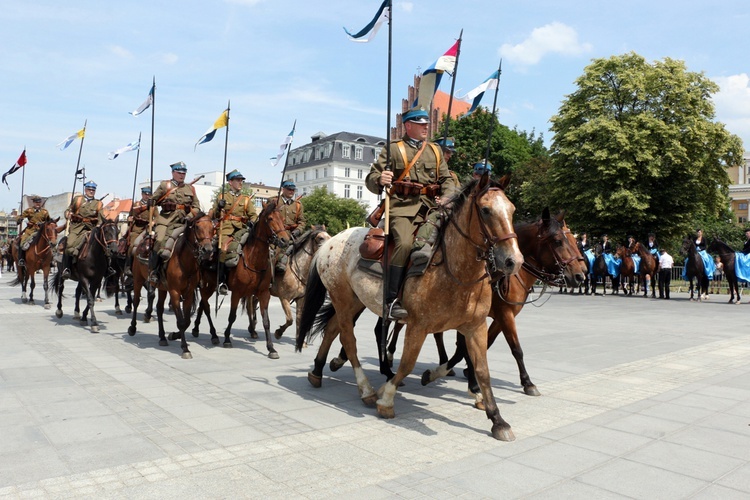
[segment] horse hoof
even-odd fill
[[[88,320],[84,319],[81,319],[80,321],[80,325],[83,326],[88,326]]]
[[[191,359],[193,358],[192,354],[188,351],[184,352],[183,352],[181,356],[183,360],[184,359]]]
[[[212,345],[218,345],[220,342],[218,338],[219,337],[212,337],[211,340]]]
[[[29,305],[35,305],[35,301],[33,299],[29,299],[28,302]]]
[[[131,314],[132,312],[132,307],[128,306],[126,306],[125,311],[126,314]]]
[[[282,331],[279,329],[274,332],[274,338],[277,340],[281,339],[283,335],[283,331]]]
[[[169,340],[174,340],[172,341],[181,340],[181,336],[179,332],[172,332],[169,336]]]
[[[308,382],[315,388],[320,388],[322,384],[322,377],[317,376],[312,373],[313,372],[308,372],[307,379],[308,377]]]
[[[375,393],[369,396],[363,397],[361,398],[363,402],[366,406],[371,407],[376,406],[377,401],[378,397]]]
[[[91,332],[94,333],[99,333],[100,330],[98,325],[92,325],[91,328]]]
[[[226,341],[223,343],[223,347],[226,348],[232,348],[233,346],[231,342],[232,341]]]
[[[506,423],[505,426],[501,425],[493,425],[492,432],[492,437],[498,440],[511,442],[515,440],[514,434],[509,426]]]
[[[159,341],[159,345],[164,347],[169,345],[167,340],[166,339],[162,339]]]
[[[421,385],[423,386],[427,386],[432,381],[431,370],[427,370],[422,374],[421,379]]]
[[[279,355],[278,352],[274,351],[270,351],[272,352],[269,352],[268,357],[270,359],[279,359]]]
[[[535,385],[531,385],[529,386],[525,386],[523,389],[525,394],[531,396],[541,396],[541,394],[538,390]]]
[[[334,357],[330,362],[329,367],[332,372],[336,372],[337,371],[344,366],[345,362],[338,357]]]
[[[115,313],[117,315],[122,315],[123,313],[123,312],[120,308],[116,308]]]
[[[197,338],[198,336],[199,338],[199,331],[196,329],[195,329],[191,331],[193,337]]]
[[[76,320],[81,318],[80,313],[78,312],[74,312],[73,318],[72,319]]]
[[[486,411],[486,407],[483,401],[481,400],[477,400],[476,402],[475,400],[474,406],[477,410],[484,411]]]
[[[136,328],[135,326],[131,326],[128,328],[128,332],[129,336],[134,336],[136,333]]]
[[[51,309],[51,305],[49,304],[45,304],[44,307],[44,309],[48,309],[47,310]]]
[[[449,377],[454,377],[456,375],[454,370],[452,369],[451,369],[447,372],[446,376]]]
[[[63,313],[61,309],[57,309],[59,310],[56,310],[55,315],[58,319],[63,317]]]
[[[387,419],[390,419],[395,418],[395,414],[393,406],[388,406],[388,407],[377,404],[377,411],[380,417]]]
[[[258,339],[258,335],[257,332],[251,332],[250,334],[250,338],[253,339]]]

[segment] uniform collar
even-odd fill
[[[171,183],[175,186],[179,187],[185,184],[183,183],[185,182],[180,183],[177,181],[173,179],[172,178]]]
[[[420,149],[422,145],[422,141],[415,139],[412,138],[407,135],[406,134],[404,141],[409,145],[417,149]]]
[[[240,196],[241,194],[241,190],[236,191],[232,190],[230,190],[230,194],[232,194],[234,196]]]
[[[89,197],[84,194],[83,196],[86,201],[90,201],[94,200],[94,197]]]

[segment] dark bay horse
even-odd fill
[[[615,253],[615,257],[621,260],[619,279],[624,294],[633,296],[634,291],[634,286],[637,275],[635,262],[628,247],[619,245]]]
[[[101,285],[102,281],[110,272],[111,260],[118,250],[118,229],[116,223],[112,221],[108,221],[95,227],[91,230],[76,262],[71,267],[71,279],[79,282],[86,294],[87,300],[87,307],[91,314],[91,331],[95,333],[100,332],[94,309],[96,294]],[[59,268],[54,279],[54,289],[58,296],[57,310],[55,314],[57,318],[61,318],[63,314],[62,307],[62,296],[64,288],[64,282],[61,278],[61,271]]]
[[[507,175],[498,182],[491,181],[487,175],[469,183],[451,200],[452,212],[439,230],[435,259],[422,276],[407,277],[403,287],[403,304],[408,313],[403,355],[396,374],[375,393],[359,361],[353,328],[355,320],[366,308],[378,315],[382,314],[383,280],[359,268],[359,248],[369,230],[365,228],[352,228],[338,234],[325,243],[314,258],[309,276],[301,325],[296,344],[297,350],[301,350],[307,336],[322,331],[326,331],[314,364],[324,364],[332,341],[339,335],[353,368],[360,396],[366,404],[376,404],[379,415],[385,418],[394,418],[394,400],[399,384],[413,369],[425,338],[429,333],[455,329],[463,333],[484,399],[486,416],[492,421],[492,437],[503,440],[515,439],[509,424],[502,419],[493,395],[487,361],[487,316],[490,309],[493,293],[489,278],[491,272],[511,276],[519,273],[523,260],[512,224],[514,207],[504,193],[510,179]],[[308,379],[314,386],[321,381],[309,373]],[[323,306],[327,290],[331,303]],[[467,304],[472,307],[456,307]]]
[[[606,281],[607,277],[611,277],[612,287],[612,294],[619,294],[619,276],[615,276],[609,273],[609,272],[601,244],[597,243],[595,247],[595,253],[596,257],[590,270],[592,295],[596,295],[596,291],[598,279],[602,278],[602,294],[606,296]]]
[[[686,275],[689,282],[690,301],[694,300],[694,292],[697,288],[698,296],[698,300],[706,299],[708,295],[708,291],[709,281],[705,271],[705,267],[701,256],[697,249],[694,240],[687,236],[683,241],[681,253],[687,255],[687,261],[685,265]],[[694,286],[694,279],[695,281],[695,289]]]
[[[36,234],[32,238],[32,242],[26,253],[26,266],[17,266],[16,244],[11,245],[16,267],[17,276],[9,285],[14,286],[21,285],[22,289],[21,301],[34,306],[35,275],[38,270],[42,270],[43,276],[43,287],[45,294],[44,309],[51,309],[51,304],[49,295],[49,277],[53,255],[57,241],[58,230],[57,226],[58,219],[48,219],[42,223]],[[28,300],[26,293],[29,280],[30,284]]]
[[[228,288],[232,292],[228,324],[224,333],[224,347],[232,347],[231,338],[231,328],[237,316],[237,310],[240,300],[244,300],[243,307],[247,306],[253,296],[258,298],[269,358],[278,360],[279,354],[274,348],[270,330],[270,321],[268,313],[268,306],[270,299],[270,288],[273,270],[269,257],[271,243],[284,248],[288,246],[291,240],[290,234],[284,227],[282,215],[277,209],[275,198],[264,206],[250,236],[242,249],[241,257],[237,266],[229,270],[227,281]]]
[[[629,249],[630,253],[638,255],[641,258],[638,273],[640,282],[644,284],[644,297],[648,297],[648,289],[649,283],[651,288],[651,298],[656,298],[657,279],[658,271],[658,258],[650,253],[642,243],[636,241]]]
[[[727,279],[730,292],[730,296],[729,303],[741,304],[741,298],[735,266],[736,264],[736,252],[724,242],[716,238],[707,246],[707,252],[718,254],[723,266],[723,271]]]

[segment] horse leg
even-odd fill
[[[256,297],[253,296],[247,301],[246,308],[249,319],[248,332],[251,339],[257,339],[258,335],[256,330],[257,320],[257,311],[258,302]]]
[[[182,328],[185,323],[185,316],[183,305],[182,294],[177,290],[169,290],[169,303],[171,304],[173,312],[174,312],[177,330],[170,334],[169,340],[181,340],[182,334],[187,327]],[[188,312],[188,325],[189,323],[189,310]]]
[[[90,310],[91,316],[91,329],[92,333],[99,333],[99,328],[95,314],[94,307],[96,300],[96,292],[99,284],[92,281],[90,283],[86,277],[81,277],[83,287],[87,297],[87,310]],[[85,314],[81,321],[85,322]]]
[[[270,300],[270,290],[263,290],[258,297],[260,306],[260,311],[265,334],[266,340],[266,345],[268,352],[268,357],[271,359],[279,359],[279,354],[275,349],[273,343],[273,338],[270,329],[270,320],[268,312],[268,307]]]
[[[228,318],[228,323],[226,328],[224,332],[224,340],[223,347],[228,348],[232,348],[231,338],[231,328],[237,316],[237,308],[240,298],[239,293],[232,293],[231,295],[230,310]]]
[[[35,279],[33,271],[29,276],[30,280],[29,293],[29,297],[28,304],[31,305],[35,305],[35,302],[33,296],[34,291],[35,287]]]
[[[197,309],[196,317],[193,322],[193,328],[191,334],[192,332],[193,337],[198,337],[199,335],[199,329],[200,323],[203,313],[203,307],[202,300],[199,304],[198,311]]]
[[[193,335],[196,336],[198,335],[198,325],[201,317],[201,313],[205,313],[206,318],[209,324],[209,329],[211,337],[211,341],[212,345],[218,345],[220,341],[211,317],[210,306],[208,299],[208,295],[204,298],[202,294],[200,304],[198,310],[196,321],[196,325],[193,331]]]
[[[389,380],[378,390],[377,394],[379,398],[376,403],[378,414],[384,418],[395,418],[394,405],[394,401],[397,389],[402,381],[413,369],[416,363],[417,359],[427,335],[427,332],[415,331],[407,325],[407,330],[404,342],[404,350],[395,376]]]
[[[178,328],[181,339],[182,359],[192,359],[192,355],[189,349],[189,345],[187,341],[185,333],[190,324],[190,318],[196,291],[193,289],[188,291],[182,303],[182,307],[176,306],[175,310],[178,320]],[[178,294],[174,294],[173,299]],[[179,296],[177,296],[177,300],[179,301]],[[174,303],[179,304],[179,302]]]
[[[391,368],[391,364],[388,359],[387,350],[387,345],[386,348],[386,353],[382,353],[383,337],[383,318],[378,318],[374,331],[378,350],[379,372],[389,380],[394,376],[394,374]],[[388,322],[385,328],[387,329],[391,322]]]
[[[167,294],[166,291],[159,290],[156,306],[157,317],[159,333],[159,346],[169,346],[168,342],[166,338],[166,333],[164,328],[163,317],[165,307],[165,303]]]
[[[126,295],[127,301],[125,309],[125,313],[129,315],[132,311],[133,307],[133,303],[132,292],[127,290]]]
[[[274,336],[277,340],[281,338],[284,332],[287,328],[293,324],[293,320],[291,308],[291,305],[288,299],[279,296],[279,300],[282,306],[286,319],[284,324],[278,327],[276,331],[274,332]]]
[[[336,314],[328,320],[326,325],[319,349],[314,359],[314,367],[308,374],[308,380],[313,387],[317,388],[321,387],[322,383],[323,368],[326,364],[326,360],[333,342],[339,336],[339,329]],[[348,359],[345,351],[342,346],[341,352],[338,357],[344,360],[334,368],[334,362],[335,358],[331,362],[331,371],[338,371]]]
[[[147,293],[147,305],[144,315],[143,322],[148,323],[152,320],[153,316],[154,306],[154,301],[156,297],[157,291],[150,283],[146,285]]]
[[[447,363],[449,358],[448,357],[444,341],[444,332],[434,332],[434,338],[438,352],[440,365]],[[455,372],[451,369],[447,374],[447,376],[455,376]],[[571,289],[572,294],[573,289]]]
[[[75,303],[74,310],[73,319],[81,320],[80,307],[80,300],[82,292],[81,285],[81,280],[76,284],[75,295]]]
[[[58,299],[57,303],[57,307],[55,315],[58,319],[62,318],[63,314],[62,307],[62,298],[64,287],[64,281],[66,280],[61,279],[60,275],[60,271],[58,271],[55,276],[57,293]]]
[[[115,291],[114,295],[115,297],[115,314],[117,315],[121,315],[123,314],[119,301],[119,294],[120,292],[119,283],[115,283]]]
[[[335,372],[345,365],[348,360],[348,355],[347,357],[346,351],[342,345],[339,353],[337,357],[331,359],[329,367],[332,372]],[[338,332],[334,335],[338,336]]]
[[[353,329],[355,320],[359,313],[353,319],[345,318],[337,313],[339,337],[349,359],[354,372],[359,394],[363,402],[368,406],[372,406],[377,401],[377,395],[366,376],[358,358],[357,351],[356,340]],[[336,307],[337,311],[344,309]]]
[[[17,275],[19,280],[21,284],[22,292],[22,296],[21,298],[23,304],[28,303],[27,292],[28,273],[26,271],[27,267],[19,267],[17,270]]]
[[[141,296],[141,291],[142,283],[138,283],[139,280],[138,277],[134,277],[134,289],[132,299],[129,292],[128,294],[129,300],[129,307],[132,303],[131,313],[132,311],[131,323],[128,329],[128,333],[130,336],[134,336],[136,332],[137,314],[137,310],[140,302]]]
[[[435,368],[426,370],[422,375],[421,380],[421,384],[425,386],[434,381],[447,376],[460,361],[467,358],[465,343],[462,335],[458,332],[456,343],[456,349],[453,355],[446,363],[442,364]]]

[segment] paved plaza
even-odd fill
[[[9,287],[9,274],[0,277],[0,328],[3,348],[0,363],[0,496],[14,498],[366,498],[746,498],[750,497],[750,304],[728,305],[724,294],[699,304],[676,292],[670,301],[618,296],[594,297],[552,294],[543,306],[528,305],[518,319],[528,370],[543,396],[525,397],[520,388],[515,361],[501,338],[488,354],[493,386],[502,416],[512,425],[517,441],[499,442],[490,437],[490,421],[472,406],[459,365],[458,376],[422,388],[418,376],[438,361],[433,341],[428,338],[416,368],[396,398],[396,419],[384,420],[359,400],[351,368],[325,373],[322,389],[311,388],[306,377],[319,342],[296,354],[289,333],[277,343],[280,360],[268,359],[263,339],[248,339],[244,314],[235,324],[233,350],[211,345],[205,325],[199,338],[188,337],[194,360],[182,360],[178,341],[159,348],[156,323],[139,323],[136,336],[127,336],[129,317],[115,315],[112,298],[97,304],[102,332],[94,333],[72,320],[73,298],[64,300],[64,318],[57,320],[52,310],[20,303],[20,288]],[[360,357],[373,386],[384,382],[377,370],[372,314],[365,313],[358,324]],[[274,298],[270,316],[273,330],[282,320],[282,310]],[[222,333],[229,310],[226,300],[215,323]],[[174,316],[167,315],[167,330],[174,331]]]

